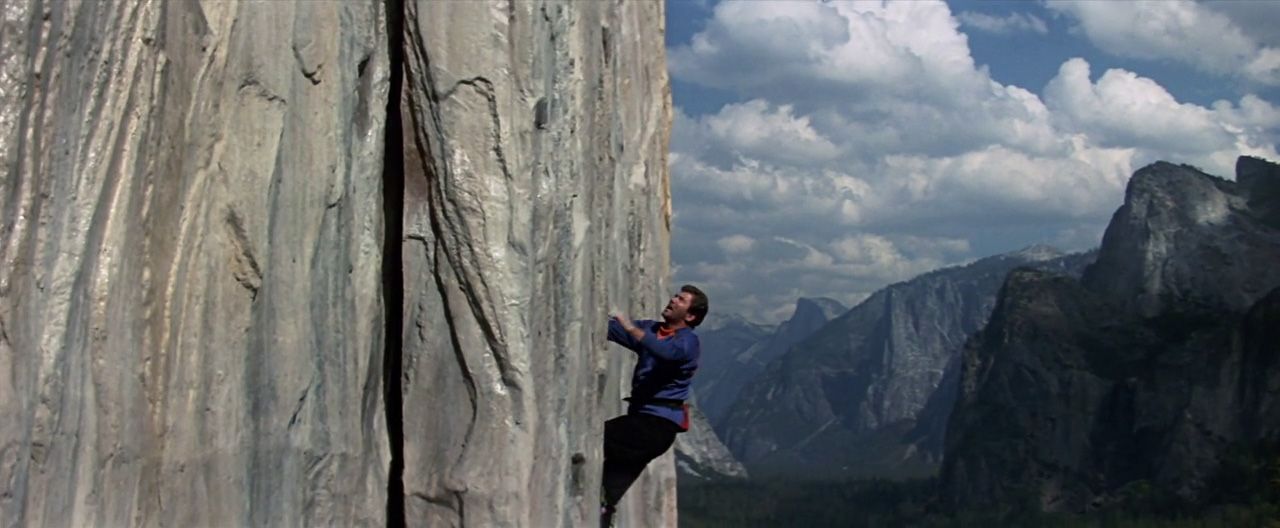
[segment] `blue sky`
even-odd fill
[[[672,239],[673,281],[698,283],[712,296],[715,313],[738,313],[764,323],[787,318],[798,296],[828,296],[852,305],[883,286],[935,269],[1040,243],[1077,251],[1096,246],[1132,172],[1156,160],[1187,163],[1229,179],[1241,153],[1280,161],[1280,1],[926,0],[879,1],[761,0],[667,0],[667,58],[676,109],[671,150],[674,219]]]

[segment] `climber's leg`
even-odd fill
[[[674,442],[677,432],[677,425],[663,418],[642,413],[621,416],[605,422],[604,464],[602,479],[603,494],[602,501],[606,509],[613,509],[629,488],[642,473],[649,462],[665,453]]]

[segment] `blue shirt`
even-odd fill
[[[689,400],[691,380],[699,364],[700,352],[700,340],[691,328],[685,327],[664,338],[659,338],[656,333],[661,322],[652,320],[634,320],[632,324],[645,331],[642,339],[636,339],[611,317],[608,327],[608,340],[619,344],[635,352],[638,356],[633,375],[628,414],[647,413],[668,419],[678,424],[686,424],[685,410],[652,403],[645,403],[647,399]]]

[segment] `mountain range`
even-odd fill
[[[760,475],[774,473],[837,476],[897,476],[937,471],[937,457],[902,439],[942,382],[947,365],[958,355],[967,337],[982,327],[992,311],[999,286],[1010,270],[1027,264],[1066,273],[1079,273],[1095,253],[1065,254],[1050,247],[1038,246],[940,270],[886,287],[796,342],[745,386],[718,428],[731,452]]]
[[[1032,493],[1045,509],[1078,511],[1114,500],[1137,481],[1191,497],[1219,478],[1228,451],[1280,444],[1280,359],[1280,292],[1280,167],[1258,158],[1241,157],[1235,181],[1205,174],[1194,167],[1158,162],[1136,171],[1098,249],[1068,254],[1042,245],[928,273],[884,288],[847,311],[835,303],[801,299],[793,318],[773,328],[730,317],[704,332],[708,360],[694,388],[724,446],[757,477],[830,478],[939,476],[956,507],[989,507],[1020,493]]]

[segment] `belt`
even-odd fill
[[[632,398],[628,397],[623,400],[633,403],[645,405],[651,404],[674,409],[683,409],[684,400],[676,399],[654,398],[646,398],[633,400]]]

